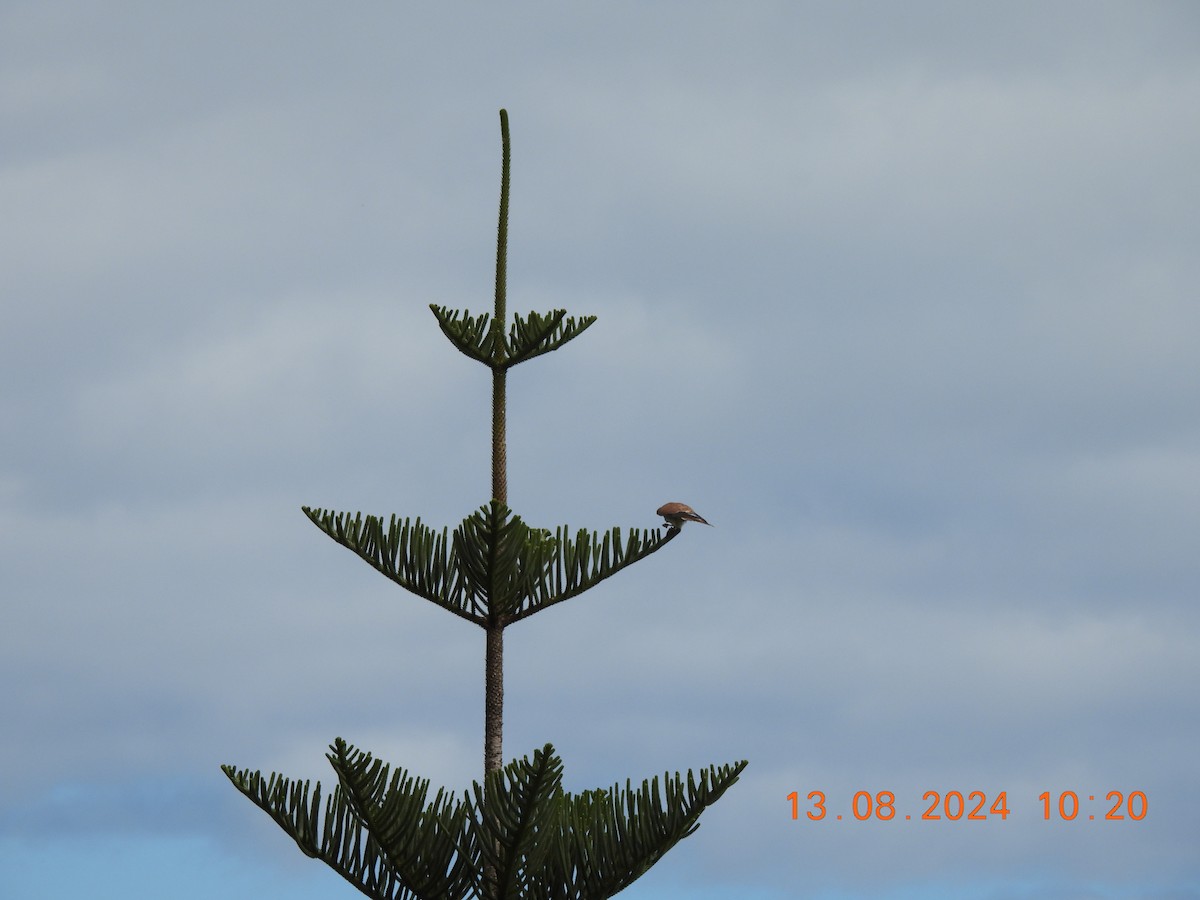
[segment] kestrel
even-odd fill
[[[677,502],[671,502],[663,505],[657,510],[657,514],[663,516],[665,525],[674,530],[680,530],[685,522],[690,521],[712,526],[705,519],[700,516],[688,505]]]

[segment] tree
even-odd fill
[[[420,521],[302,508],[313,524],[401,587],[483,628],[486,632],[484,777],[460,798],[443,788],[430,800],[429,781],[391,767],[337,738],[327,755],[339,782],[322,804],[322,786],[226,765],[221,767],[234,785],[282,827],[306,855],[322,860],[367,896],[389,900],[458,900],[462,898],[606,898],[629,886],[680,840],[696,831],[700,814],[735,782],[748,763],[741,762],[651,780],[574,795],[562,789],[562,762],[550,744],[502,767],[503,683],[503,632],[506,627],[580,594],[668,544],[681,529],[594,532],[530,527],[506,505],[506,374],[511,367],[559,348],[591,326],[596,317],[568,318],[565,310],[515,315],[506,333],[506,272],[510,147],[507,112],[500,110],[503,160],[493,314],[475,315],[430,305],[442,331],[456,348],[492,371],[492,498],[453,529],[434,530]]]

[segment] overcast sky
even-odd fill
[[[224,781],[221,762],[333,781],[322,753],[336,736],[459,791],[481,770],[483,632],[394,586],[312,527],[300,505],[416,517],[451,528],[489,498],[489,375],[444,340],[427,305],[491,308],[502,106],[512,119],[509,309],[596,314],[599,322],[565,349],[522,365],[509,376],[509,505],[534,525],[654,527],[663,501],[686,501],[711,521],[591,592],[507,631],[506,759],[555,743],[574,791],[746,758],[751,766],[690,837],[624,895],[631,898],[1200,898],[1200,700],[1200,302],[1200,6],[1180,3],[161,3],[0,3],[0,674],[0,895],[11,898],[337,898],[358,896]],[[1007,820],[920,822],[925,791],[1007,793]],[[858,823],[849,812],[855,792],[896,794],[896,819]],[[1145,792],[1145,820],[1104,821],[1108,791]],[[1042,821],[1041,792],[1080,794],[1076,821]],[[788,793],[826,793],[825,821],[792,821]]]

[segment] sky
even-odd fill
[[[489,374],[444,340],[427,306],[491,309],[503,107],[513,132],[508,310],[597,315],[597,324],[561,350],[521,365],[509,375],[509,505],[531,525],[656,528],[659,504],[682,500],[710,520],[595,589],[506,631],[505,758],[554,743],[573,792],[744,759],[750,767],[686,838],[623,898],[1157,900],[1200,897],[1200,696],[1200,303],[1200,7],[1186,2],[500,4],[28,2],[0,3],[0,674],[0,896],[22,900],[359,896],[227,784],[221,763],[332,782],[324,751],[336,736],[451,789],[466,790],[482,769],[483,632],[390,583],[311,526],[301,505],[408,517],[451,528],[489,499]],[[1006,819],[921,821],[929,792],[1007,796]],[[856,821],[853,797],[894,793],[895,819]],[[1105,820],[1111,792],[1147,799],[1144,819]],[[789,793],[826,795],[826,818],[792,820]],[[1080,796],[1077,819],[1058,818],[1059,796]]]

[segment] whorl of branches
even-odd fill
[[[453,531],[433,529],[416,520],[392,516],[385,523],[382,517],[303,507],[303,511],[316,526],[398,585],[484,628],[493,616],[508,625],[581,593],[661,548],[680,533],[675,530],[630,529],[624,539],[620,527],[603,533],[580,529],[573,535],[565,524],[554,530],[531,528],[502,504],[494,500],[465,519]]]
[[[474,317],[467,311],[452,310],[435,304],[429,304],[443,333],[460,352],[494,369],[506,370],[520,363],[559,348],[578,335],[596,321],[596,316],[566,317],[566,310],[558,309],[545,314],[531,312],[525,317],[515,313],[506,338],[500,329],[488,327],[492,315],[485,313]]]
[[[492,897],[498,900],[597,900],[615,895],[651,867],[670,848],[696,830],[701,813],[735,783],[746,765],[745,761],[702,770],[698,779],[689,771],[686,781],[678,773],[644,781],[637,790],[631,784],[574,795],[562,789],[563,764],[550,744],[488,776],[486,787],[477,783],[461,799],[441,790],[429,800],[429,781],[389,767],[338,738],[327,755],[340,783],[322,804],[321,786],[225,765],[222,769],[234,785],[281,826],[306,855],[324,861],[367,896],[384,900],[462,900],[469,897]]]

